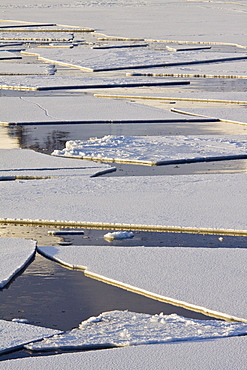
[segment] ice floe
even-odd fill
[[[164,366],[172,370],[180,370],[185,369],[198,370],[198,366],[201,370],[235,368],[239,370],[246,370],[246,337],[241,337],[225,337],[225,338],[196,341],[174,342],[170,344],[154,344],[108,349],[101,351],[96,350],[65,354],[26,358],[9,360],[0,362],[0,368],[6,370],[13,370],[18,369],[32,370],[37,367],[43,370],[48,369],[81,369],[82,363],[84,367],[94,370],[102,369],[103,370],[124,370],[133,368],[146,370],[153,368],[159,370],[163,370]]]
[[[145,47],[143,48],[131,48],[127,49],[123,48],[111,49],[106,51],[103,49],[92,49],[79,47],[77,48],[60,50],[52,49],[31,48],[21,52],[24,55],[32,55],[36,56],[41,60],[86,70],[89,71],[101,71],[125,69],[179,65],[188,64],[207,63],[228,61],[235,60],[247,59],[247,54],[225,53],[219,53],[194,51],[175,53],[164,50],[159,50]]]
[[[8,238],[0,238],[0,248],[1,252],[0,269],[0,288],[2,288],[23,268],[31,259],[34,256],[36,248],[36,242],[31,240],[20,239]],[[0,235],[1,237],[1,230]]]
[[[207,321],[187,319],[174,314],[170,315],[164,315],[161,313],[157,315],[140,314],[132,312],[122,311],[112,311],[103,313],[97,317],[92,317],[85,321],[81,322],[78,329],[74,329],[67,333],[54,336],[36,343],[27,344],[25,348],[32,350],[39,351],[59,349],[76,349],[117,347],[126,346],[164,343],[185,340],[183,341],[199,340],[209,338],[216,338],[230,336],[235,336],[247,333],[247,324],[207,320]]]
[[[13,52],[2,50],[0,50],[0,60],[16,59],[20,59],[23,57],[19,56]]]
[[[232,316],[247,320],[246,304],[243,298],[246,294],[246,286],[243,282],[246,276],[246,249],[211,248],[155,247],[131,247],[97,246],[65,246],[61,247],[38,247],[39,252],[70,267],[80,267],[85,270],[86,275],[158,299],[162,299],[192,309],[196,309],[208,314],[230,318]]]
[[[32,325],[22,323],[5,321],[6,320],[0,320],[1,339],[0,342],[0,354],[22,348],[26,344],[31,342],[40,340],[46,337],[52,336],[52,335],[61,333],[61,331],[51,329]]]
[[[117,239],[117,240],[120,239],[127,239],[132,238],[134,237],[134,233],[133,232],[121,231],[116,232],[118,231],[114,232],[110,232],[104,235],[104,239],[109,240],[109,241]]]
[[[52,177],[84,175],[86,176],[90,176],[94,175],[100,171],[107,171],[113,168],[106,164],[77,160],[64,160],[60,158],[51,157],[51,156],[25,149],[0,149],[0,180],[10,176],[19,177],[31,176],[41,178]]]
[[[1,123],[6,124],[15,124],[60,123],[100,123],[105,122],[110,123],[127,121],[130,123],[135,120],[146,122],[148,120],[158,120],[162,121],[166,120],[181,119],[180,115],[176,113],[161,110],[156,108],[148,107],[144,107],[141,105],[127,102],[101,99],[86,95],[84,96],[64,96],[26,97],[1,97],[0,103],[1,117]],[[15,105],[15,110],[11,109]]]
[[[121,224],[124,230],[128,224],[132,230],[134,225],[159,226],[174,228],[211,229],[216,232],[223,229],[233,231],[241,230],[246,232],[246,213],[247,201],[245,184],[247,180],[247,174],[243,173],[236,174],[216,174],[169,176],[152,176],[140,177],[90,178],[83,176],[77,176],[47,180],[15,182],[0,182],[1,192],[0,214],[2,218],[13,218],[74,221],[90,223],[109,224],[109,228],[113,229],[115,223]]]
[[[18,75],[49,75],[54,74],[56,69],[55,69],[54,65],[38,64],[10,63],[3,63],[5,64],[0,64],[0,85],[5,84],[6,84],[4,79],[1,75],[6,75],[10,76],[11,75],[15,75],[15,79],[17,74]]]
[[[86,141],[67,141],[64,150],[55,150],[52,154],[58,156],[95,159],[103,159],[112,162],[137,162],[151,164],[155,164],[172,160],[187,159],[202,159],[208,157],[239,155],[246,155],[247,141],[247,136],[206,136],[202,135],[198,136],[152,136],[148,137],[138,136],[118,136],[108,135],[101,138],[92,138]]]

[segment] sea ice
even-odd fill
[[[110,232],[104,235],[104,239],[111,241],[112,240],[124,239],[128,239],[134,237],[134,233],[132,232],[123,231],[120,231],[116,232]]]
[[[246,286],[243,282],[246,276],[246,263],[247,255],[245,249],[212,248],[200,248],[166,247],[164,242],[164,247],[128,247],[100,246],[38,247],[39,251],[46,256],[71,267],[78,267],[85,270],[86,275],[152,297],[156,299],[162,299],[193,310],[198,309],[205,314],[218,315],[229,318],[233,316],[247,320],[246,304],[243,298],[247,295]]]
[[[0,60],[9,59],[20,59],[23,57],[19,56],[13,52],[6,51],[4,50],[0,50]]]
[[[118,136],[108,135],[101,138],[91,138],[86,141],[67,141],[64,150],[56,150],[51,154],[58,156],[92,159],[103,159],[112,162],[135,162],[155,164],[160,161],[164,161],[183,159],[202,159],[208,157],[242,155],[246,155],[247,140],[247,136],[226,136],[214,135],[206,136],[205,135],[195,136]]]
[[[22,348],[26,344],[31,342],[40,340],[46,337],[52,336],[52,335],[61,333],[61,331],[51,329],[32,325],[22,323],[6,321],[4,320],[0,320],[0,329],[1,333],[0,346],[0,354]]]
[[[175,314],[165,315],[162,313],[156,315],[142,314],[125,311],[112,311],[103,313],[97,317],[92,317],[87,320],[82,322],[79,327],[63,334],[59,334],[47,339],[38,342],[25,345],[25,348],[34,351],[42,351],[62,349],[86,349],[114,347],[164,343],[184,340],[185,341],[201,340],[208,338],[216,338],[230,336],[235,336],[247,333],[247,324],[208,320],[194,320],[181,317]]]
[[[2,288],[23,268],[31,259],[34,255],[36,248],[36,242],[31,240],[20,239],[10,238],[0,238],[0,249],[1,253],[0,266],[0,288]],[[1,230],[0,235],[1,237]]]
[[[0,64],[0,85],[1,87],[4,83],[6,86],[5,78],[8,82],[8,78],[2,76],[7,76],[14,75],[13,81],[15,79],[17,75],[49,75],[54,74],[56,69],[55,69],[54,65],[39,64],[9,63],[4,63]]]

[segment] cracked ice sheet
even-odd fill
[[[92,175],[100,171],[108,169],[112,167],[110,165],[81,160],[74,160],[58,158],[36,152],[26,149],[0,149],[0,178],[4,176],[68,176],[83,175],[87,176]]]
[[[52,49],[31,48],[21,52],[24,55],[35,55],[40,59],[55,63],[71,66],[91,71],[101,71],[121,69],[128,69],[136,67],[157,66],[175,63],[186,63],[202,61],[206,61],[230,58],[247,58],[247,54],[225,53],[202,51],[188,51],[177,53],[161,50],[149,49],[146,47],[142,48],[116,49],[92,49],[79,47],[77,48],[60,50]]]
[[[38,247],[39,252],[70,267],[74,266],[84,268],[86,275],[94,278],[108,280],[109,283],[113,283],[143,292],[147,292],[160,297],[167,297],[173,300],[205,308],[206,315],[209,310],[240,318],[247,319],[247,311],[245,299],[247,292],[246,284],[242,283],[246,280],[246,272],[247,253],[246,249],[207,248],[159,247],[125,247],[103,246],[61,246],[56,247]]]
[[[1,341],[0,342],[0,354],[14,350],[22,348],[25,344],[45,338],[62,332],[60,331],[51,329],[32,325],[6,321],[4,320],[0,320]]]
[[[74,349],[111,347],[132,346],[159,343],[163,343],[179,341],[192,341],[211,338],[215,338],[247,334],[247,324],[205,320],[206,321],[188,319],[175,314],[167,315],[160,314],[153,315],[122,311],[105,312],[96,317],[92,317],[80,323],[79,327],[61,335],[56,335],[50,338],[45,339],[38,343],[30,343],[25,346],[25,349],[39,351],[63,349]]]
[[[202,158],[216,156],[225,156],[246,154],[247,136],[206,136],[202,135],[198,136],[153,136],[149,137],[143,136],[118,136],[108,135],[101,138],[92,138],[86,141],[67,141],[64,150],[55,150],[52,154],[56,156],[90,158],[99,159],[103,158],[112,161],[127,161],[154,162],[168,160],[195,158]]]
[[[0,288],[2,288],[23,268],[33,256],[35,252],[36,248],[36,242],[29,240],[9,238],[0,238],[0,249],[1,253],[0,266]],[[1,230],[0,235],[1,237]]]
[[[155,225],[180,227],[246,230],[246,218],[247,198],[246,189],[247,173],[237,174],[197,175],[166,176],[164,181],[163,176],[129,177],[123,178],[117,177],[113,178],[86,178],[82,176],[72,178],[29,181],[19,183],[15,181],[9,182],[0,182],[0,192],[1,196],[0,209],[1,217],[27,219],[60,220],[87,222],[112,223],[147,225]]]
[[[164,370],[164,364],[166,369],[173,370],[185,370],[183,369],[198,370],[218,369],[220,370],[231,369],[246,370],[246,337],[236,337],[232,338],[225,338],[200,341],[186,342],[178,342],[170,344],[155,344],[127,347],[115,349],[106,349],[102,351],[89,351],[76,353],[64,354],[50,356],[34,357],[10,360],[0,362],[0,368],[6,370],[13,370],[18,369],[32,370],[35,368],[42,370],[49,369],[54,370],[58,369],[65,370],[81,369],[83,363],[83,367],[93,370],[125,370],[134,368],[140,370],[147,370],[151,369]]]
[[[13,79],[13,81],[17,78],[16,75],[46,75],[50,75],[55,73],[55,69],[53,65],[37,64],[7,63],[3,63],[1,64],[0,65],[0,75],[15,75]],[[0,76],[0,85],[5,84],[5,79],[4,77]],[[6,78],[7,82],[9,78]]]
[[[60,96],[38,97],[1,97],[0,102],[1,122],[6,124],[13,123],[19,124],[32,123],[54,123],[68,122],[72,123],[75,121],[83,122],[84,121],[92,122],[122,120],[144,120],[142,121],[157,119],[161,120],[178,118],[182,117],[176,113],[164,111],[165,110],[149,107],[144,107],[138,104],[120,101],[109,100],[83,95],[85,96],[68,96],[64,97]],[[16,108],[13,110],[13,105]]]
[[[133,72],[133,75],[138,74],[145,75],[143,76],[152,75],[176,76],[193,77],[199,76],[202,77],[222,77],[247,78],[246,61],[239,60],[234,62],[216,63],[206,64],[200,65],[193,65],[170,67],[162,68],[142,69],[136,72]]]
[[[19,76],[11,77],[0,77],[0,88],[13,88],[17,89],[20,88],[34,89],[51,88],[57,87],[66,89],[67,88],[76,87],[80,88],[87,87],[94,88],[98,86],[107,88],[109,84],[111,88],[111,86],[120,87],[129,84],[143,84],[147,83],[151,84],[168,84],[168,88],[170,82],[176,86],[176,84],[174,81],[168,81],[164,79],[160,78],[144,78],[139,79],[134,77],[116,78],[110,78],[102,77],[102,78],[91,76],[93,77],[86,77],[82,76],[79,78],[75,77],[61,76]],[[26,73],[21,74],[31,74],[26,68]],[[37,66],[33,71],[38,70]],[[13,74],[17,71],[14,69]],[[0,75],[1,73],[1,65],[0,67]],[[55,70],[51,68],[51,72]],[[177,85],[179,85],[178,81]]]

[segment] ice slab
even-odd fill
[[[174,112],[180,113],[191,116],[198,116],[202,117],[215,119],[216,118],[222,121],[224,121],[234,123],[247,124],[246,109],[247,105],[243,105],[239,107],[237,106],[230,106],[218,108],[211,107],[209,108],[195,108],[177,109],[173,109]]]
[[[187,77],[196,77],[219,78],[247,78],[246,65],[246,61],[239,61],[232,62],[218,63],[209,64],[180,66],[163,68],[155,68],[143,70],[139,70],[138,72],[133,72],[132,75],[155,76],[164,76]]]
[[[231,336],[235,336],[247,333],[247,324],[239,323],[232,323],[214,320],[207,320],[207,321],[187,319],[176,314],[164,315],[162,313],[154,315],[143,314],[125,311],[112,311],[105,312],[96,317],[92,317],[80,323],[79,327],[63,334],[54,336],[36,343],[30,343],[24,346],[28,349],[35,351],[42,351],[62,349],[85,349],[132,346],[159,343],[163,343],[181,341],[190,341]]]
[[[16,76],[14,77],[9,76],[5,77],[0,77],[0,88],[6,89],[33,90],[74,89],[79,88],[83,89],[87,88],[130,87],[164,85],[164,86],[189,84],[189,81],[170,81],[160,78],[152,78],[140,79],[131,77],[123,78],[111,78],[103,77],[101,78],[92,76],[92,77],[53,76]],[[19,73],[22,74],[35,74],[35,73],[27,73],[33,70],[28,68],[24,68],[25,73]],[[18,74],[13,67],[13,73],[7,73],[9,74]],[[34,72],[37,71],[38,75],[38,67],[33,68]],[[50,70],[54,72],[54,67]],[[1,75],[1,68],[0,73]]]
[[[120,223],[125,230],[127,225],[142,225],[159,226],[175,228],[209,229],[216,232],[221,229],[233,231],[240,230],[246,232],[246,213],[247,203],[246,188],[247,174],[243,173],[227,174],[165,176],[165,184],[162,176],[133,177],[91,178],[81,176],[45,180],[21,182],[0,182],[1,197],[0,212],[2,218],[58,220],[111,224],[108,228],[114,228],[114,223]]]
[[[67,141],[64,150],[55,150],[52,154],[58,156],[95,159],[103,159],[110,162],[138,162],[150,164],[155,164],[172,160],[187,159],[201,160],[210,157],[246,155],[247,137],[243,135],[239,136],[212,136],[214,135],[206,136],[202,135],[198,136],[130,136],[118,136],[108,135],[101,138],[91,138],[86,141],[77,140],[73,141]]]
[[[232,316],[247,320],[247,312],[244,298],[247,292],[245,285],[247,254],[245,249],[205,248],[142,247],[87,246],[77,246],[61,247],[38,247],[39,252],[70,267],[80,267],[85,270],[85,275],[158,299],[163,299],[181,306],[189,307],[214,316],[218,313],[226,317]]]
[[[1,97],[0,101],[1,119],[1,123],[6,124],[12,124],[63,123],[91,123],[101,123],[103,122],[114,123],[114,121],[128,121],[137,120],[145,122],[148,120],[166,120],[181,119],[181,116],[176,113],[166,111],[159,109],[121,101],[106,100],[84,95],[85,96],[68,96],[64,97],[60,96],[34,97]],[[15,105],[15,110],[11,109]]]
[[[27,32],[23,31],[21,32],[1,32],[0,35],[0,39],[3,40],[19,40],[24,41],[28,40],[49,41],[69,41],[73,40],[73,34],[71,33],[63,32],[65,33],[59,32]]]
[[[12,52],[7,51],[3,50],[0,50],[0,60],[9,59],[21,59],[22,57],[17,55]]]
[[[53,65],[37,64],[8,63],[0,64],[0,75],[15,75],[15,79],[17,75],[49,75],[54,74],[56,69]],[[4,78],[0,76],[0,87],[2,84],[6,84]]]
[[[59,64],[90,71],[102,71],[123,69],[151,67],[190,64],[205,63],[223,61],[247,59],[247,54],[225,53],[218,53],[202,51],[188,51],[180,52],[179,54],[172,52],[144,47],[143,48],[115,49],[106,50],[102,49],[92,49],[79,47],[77,48],[61,50],[35,48],[22,51],[22,55],[33,55],[38,57],[39,59]]]
[[[80,175],[91,176],[100,171],[106,171],[112,168],[108,165],[89,161],[73,160],[65,160],[29,150],[25,149],[0,149],[0,180],[10,176],[23,177],[27,176],[47,177],[73,176]]]
[[[6,320],[0,320],[1,339],[0,344],[0,354],[22,348],[26,344],[30,342],[40,340],[47,337],[51,336],[55,334],[61,333],[61,331],[51,329],[32,325],[14,322],[4,321]]]
[[[229,338],[213,339],[200,341],[186,342],[177,342],[170,344],[155,344],[108,349],[101,351],[90,351],[49,356],[33,357],[10,360],[0,362],[0,368],[6,370],[24,369],[31,370],[38,368],[42,370],[48,369],[81,369],[82,363],[84,367],[94,370],[102,369],[103,370],[124,370],[134,368],[148,370],[152,368],[159,370],[164,370],[164,365],[171,370],[180,370],[184,369],[199,370],[218,369],[235,368],[242,370],[246,370],[246,337],[233,337]]]
[[[8,283],[28,262],[33,256],[35,252],[36,248],[36,242],[29,240],[9,238],[0,238],[0,248],[1,252],[0,269],[0,288],[4,287]],[[0,233],[1,236],[1,230]]]

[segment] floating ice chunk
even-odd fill
[[[30,322],[26,319],[20,318],[15,318],[11,320],[13,322],[24,323],[28,323]]]
[[[122,231],[118,231],[116,232],[110,232],[104,235],[104,239],[108,240],[109,241],[116,239],[125,239],[132,238],[134,237],[134,233],[132,232]]]
[[[27,343],[35,341],[51,336],[55,334],[61,333],[61,331],[51,329],[22,323],[18,322],[13,322],[2,320],[0,320],[1,341],[0,342],[0,354],[6,352],[20,348],[21,348]]]
[[[19,271],[24,267],[33,256],[35,252],[36,248],[36,242],[29,240],[13,238],[0,238],[0,250],[1,254],[0,265],[0,288],[4,287],[14,276]]]
[[[215,338],[231,336],[235,336],[247,333],[247,323],[236,323],[213,320],[195,320],[182,317],[175,314],[167,315],[160,314],[156,315],[143,314],[125,311],[111,311],[103,313],[96,318],[94,317],[81,323],[78,328],[74,329],[69,332],[46,339],[36,343],[31,343],[25,346],[26,349],[37,351],[60,349],[73,349],[113,347],[173,342],[176,341],[190,341],[199,340],[207,338]]]

